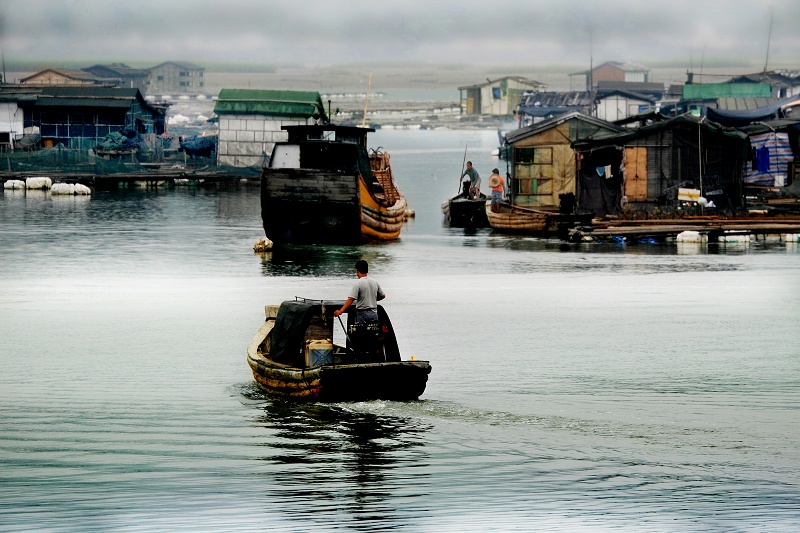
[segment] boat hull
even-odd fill
[[[404,196],[399,196],[391,206],[382,206],[370,193],[362,178],[324,170],[290,169],[263,169],[261,188],[262,220],[266,236],[275,244],[357,244],[368,242],[396,240],[399,236],[404,222],[407,205]]]
[[[485,199],[479,199],[471,200],[461,197],[455,197],[442,204],[442,211],[446,222],[452,227],[489,227],[485,206]]]
[[[260,389],[274,396],[297,401],[312,401],[329,402],[377,400],[408,401],[418,399],[424,392],[431,367],[428,361],[406,361],[354,364],[332,364],[307,368],[290,367],[276,362],[269,358],[270,337],[275,320],[267,320],[258,331],[248,347],[247,359],[257,385]]]
[[[524,234],[542,236],[561,236],[566,237],[570,228],[577,225],[590,223],[593,218],[593,214],[561,214],[556,210],[550,211],[542,209],[530,209],[506,203],[496,204],[492,210],[491,202],[487,200],[485,209],[488,221],[493,230],[504,233]]]
[[[493,229],[502,232],[527,233],[546,233],[550,226],[551,214],[543,211],[535,211],[530,209],[522,208],[506,203],[496,204],[493,209],[490,201],[485,202],[485,210],[488,222]]]

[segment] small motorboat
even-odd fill
[[[326,301],[298,298],[282,302],[279,306],[266,306],[266,321],[259,329],[247,348],[247,360],[259,388],[275,396],[296,400],[330,402],[378,400],[408,401],[418,399],[424,391],[431,368],[429,361],[408,360],[402,362],[393,328],[388,316],[382,306],[378,305],[379,323],[368,327],[353,324],[354,313],[348,313],[347,341],[345,346],[333,344],[334,325],[337,320],[344,327],[341,317],[334,318],[333,311],[342,307],[344,301]]]

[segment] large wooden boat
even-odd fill
[[[561,214],[558,209],[535,209],[518,206],[508,203],[502,203],[492,206],[490,200],[485,203],[485,210],[489,224],[495,230],[499,232],[548,236],[566,236],[569,229],[577,225],[591,223],[593,214]]]
[[[428,361],[401,360],[394,331],[385,310],[379,305],[380,329],[373,344],[354,344],[352,330],[344,347],[332,343],[334,323],[333,311],[341,307],[344,301],[323,301],[298,298],[294,301],[285,301],[279,306],[266,306],[266,321],[259,329],[247,348],[247,360],[259,388],[275,396],[296,400],[333,402],[344,401],[389,400],[405,401],[417,399],[424,392],[431,367]]]
[[[407,201],[395,185],[388,152],[367,149],[367,134],[375,129],[330,125],[307,126],[283,126],[288,133],[288,141],[276,143],[268,166],[262,170],[261,187],[262,220],[266,236],[275,244],[353,244],[396,240],[406,219]]]

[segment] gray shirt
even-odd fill
[[[480,177],[477,171],[474,167],[465,170],[461,177],[467,176],[471,182],[472,186],[475,186],[480,183]]]
[[[377,305],[378,297],[385,296],[377,281],[376,281],[367,276],[359,278],[353,286],[348,296],[354,299],[356,309],[361,311],[366,310],[377,310]]]

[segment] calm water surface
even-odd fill
[[[418,215],[395,244],[358,247],[304,247],[258,255],[251,246],[261,236],[257,188],[145,190],[69,198],[4,191],[0,207],[0,531],[788,531],[800,529],[800,328],[800,253],[796,245],[758,242],[743,246],[578,245],[449,229],[441,225],[440,202],[456,193],[465,148],[484,178],[498,162],[488,155],[497,142],[495,132],[378,131],[370,144],[390,150],[397,179]],[[255,390],[244,348],[263,319],[263,306],[298,296],[341,299],[353,282],[353,262],[363,256],[384,288],[403,356],[430,360],[434,368],[421,401],[298,406],[271,400]]]

